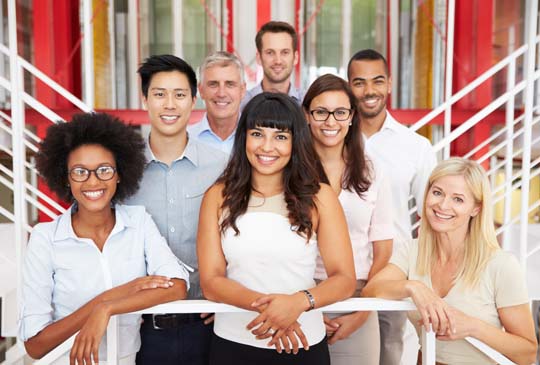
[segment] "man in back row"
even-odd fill
[[[263,78],[261,83],[255,87],[247,91],[241,105],[241,110],[256,95],[264,91],[285,93],[295,99],[300,106],[303,98],[302,91],[294,87],[291,82],[291,76],[293,71],[299,60],[297,34],[294,28],[290,24],[280,21],[270,21],[262,26],[258,32],[255,39],[257,51],[256,55],[257,63],[261,65],[263,69]]]
[[[199,69],[199,92],[206,105],[206,112],[201,121],[188,127],[189,136],[225,153],[230,154],[234,141],[236,128],[240,115],[240,104],[246,92],[246,86],[242,62],[233,54],[223,51],[218,51],[206,57]]]
[[[395,237],[393,248],[394,252],[412,239],[412,223],[409,211],[409,196],[413,197],[417,206],[422,208],[424,191],[430,174],[436,163],[436,156],[429,140],[412,131],[407,127],[397,122],[387,110],[387,101],[391,91],[392,82],[385,58],[379,52],[369,49],[357,52],[348,63],[348,77],[350,86],[357,100],[357,107],[360,114],[362,135],[367,155],[378,162],[390,180],[393,199]],[[403,349],[403,337],[406,320],[406,312],[388,312],[382,311],[378,313],[381,339],[380,365],[400,365]]]

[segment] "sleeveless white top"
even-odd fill
[[[248,206],[247,212],[235,220],[240,232],[237,236],[232,228],[227,229],[222,236],[222,247],[227,263],[227,277],[240,283],[249,289],[264,293],[292,294],[300,290],[315,287],[314,276],[318,249],[315,237],[306,243],[306,238],[296,233],[287,217],[288,213],[283,194],[265,198],[251,197]],[[242,313],[215,313],[214,333],[222,338],[239,343],[256,347],[270,349],[266,345],[270,339],[258,340],[245,326],[257,316],[258,312],[244,312]],[[321,311],[311,311],[302,313],[298,320],[310,346],[321,342],[326,334]]]

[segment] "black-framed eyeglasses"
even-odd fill
[[[342,108],[338,108],[333,111],[329,111],[325,109],[316,109],[309,111],[314,120],[319,122],[323,122],[327,121],[331,114],[336,121],[346,121],[350,116],[352,112],[352,109]]]
[[[72,180],[76,182],[84,182],[88,180],[92,172],[95,174],[96,178],[102,181],[106,181],[111,180],[114,176],[117,170],[111,166],[99,166],[98,168],[91,170],[86,168],[80,167],[75,167],[69,170],[69,175]]]

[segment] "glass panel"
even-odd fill
[[[374,48],[385,54],[386,50],[386,0],[352,0],[348,1],[338,0],[327,0],[316,15],[314,24],[309,27],[304,38],[304,64],[302,70],[302,82],[305,89],[313,80],[322,74],[331,73],[346,77],[346,69],[349,59],[343,55],[353,55],[356,51],[366,48]],[[304,21],[307,22],[317,9],[320,1],[308,0],[305,7]],[[350,49],[343,49],[343,32],[350,32],[351,45],[345,45]],[[351,17],[350,22],[344,22],[343,17]],[[344,29],[347,25],[351,24],[349,29]]]
[[[214,50],[214,46],[213,42],[209,42],[209,33],[207,27],[207,17],[204,8],[199,0],[183,0],[183,42],[182,47],[185,60],[192,65],[195,70],[207,55]]]
[[[150,2],[152,7],[150,13],[152,17],[151,21],[152,25],[150,29],[150,54],[158,54],[173,53],[173,43],[172,7],[171,0],[158,0]]]

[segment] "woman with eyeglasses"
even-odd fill
[[[371,278],[386,265],[391,256],[393,239],[391,200],[391,192],[382,173],[364,154],[355,99],[346,81],[336,76],[328,74],[320,77],[314,81],[306,93],[302,105],[313,138],[315,149],[333,190],[337,195],[344,210],[352,245],[357,282],[355,296],[359,297],[362,289]],[[377,312],[354,312],[346,314],[325,314],[325,321],[332,364],[379,364],[380,340]],[[319,256],[315,279],[322,280],[328,276],[323,265],[323,261]]]
[[[188,282],[188,273],[171,251],[144,207],[120,205],[121,201],[136,192],[145,165],[144,142],[138,134],[119,120],[105,114],[80,114],[74,116],[71,122],[53,125],[48,130],[37,157],[37,169],[50,188],[59,198],[73,203],[69,209],[51,222],[37,224],[33,229],[26,252],[23,270],[22,304],[19,334],[29,355],[34,358],[41,358],[78,331],[69,356],[65,355],[54,364],[93,364],[106,359],[106,341],[102,339],[112,315],[132,312],[170,301],[185,298]],[[140,314],[119,315],[118,349],[120,364],[133,364],[140,345],[139,331]]]
[[[241,313],[219,313],[215,315],[214,334],[210,355],[210,364],[223,365],[271,365],[326,365],[330,363],[322,314],[314,309],[349,297],[354,289],[354,274],[351,249],[343,212],[335,195],[327,184],[321,183],[321,172],[312,156],[314,152],[309,132],[300,108],[293,99],[284,94],[265,92],[254,97],[246,106],[239,121],[231,157],[221,177],[207,192],[202,202],[197,242],[201,287],[207,299],[233,305],[249,311]],[[313,279],[318,251],[330,275],[317,286]]]

